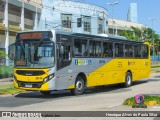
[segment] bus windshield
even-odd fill
[[[54,48],[55,50],[54,43],[49,40],[45,40],[41,39],[40,40],[32,41],[21,41],[16,43],[15,46],[15,67],[19,67],[32,68],[45,68],[52,67],[54,66],[55,56],[54,58],[55,54]]]

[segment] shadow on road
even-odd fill
[[[123,88],[121,84],[118,84],[114,85],[110,85],[98,87],[95,87],[86,89],[84,94],[79,96],[75,96],[71,95],[70,91],[69,90],[53,91],[51,94],[51,95],[46,96],[41,94],[40,92],[27,92],[18,94],[13,96],[1,97],[0,98],[0,107],[15,107],[27,105],[39,103],[61,99],[61,98],[66,99],[70,99],[74,97],[86,97],[97,94],[105,94],[121,93],[125,92],[124,93],[132,90],[132,86],[131,88]],[[133,86],[144,84],[151,81],[152,80],[145,80],[141,81],[138,81],[134,83],[133,82]]]
[[[132,89],[130,88],[124,88],[122,84],[117,84],[115,85],[111,85],[101,86],[89,88],[87,88],[82,96],[89,95],[98,94],[106,92],[106,94],[116,93],[120,93],[129,91]],[[52,91],[50,95],[44,95],[39,92],[30,92],[22,93],[15,95],[15,97],[22,98],[35,98],[50,99],[57,98],[57,99],[62,97],[66,98],[70,97],[74,97],[70,92],[70,90],[62,90],[58,91]],[[134,86],[146,83],[150,81],[154,81],[152,80],[142,80],[144,81],[140,81],[134,82],[132,86]]]
[[[160,78],[160,76],[155,76],[155,78]]]

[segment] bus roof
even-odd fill
[[[128,40],[126,37],[122,36],[115,36],[111,35],[107,36],[101,35],[92,35],[81,33],[66,32],[62,31],[56,31],[57,34],[62,34],[67,35],[80,37],[89,38],[95,38],[96,39],[97,38],[106,39],[106,41],[114,41],[118,42],[122,43],[120,42],[125,43],[135,43],[136,41],[137,44],[141,44],[145,42],[141,42],[134,40]]]
[[[126,37],[122,36],[117,36],[109,35],[108,37],[107,33],[105,36],[105,34],[101,35],[102,34],[98,35],[93,35],[82,33],[67,32],[57,30],[53,30],[56,32],[54,33],[60,34],[73,36],[86,38],[90,39],[88,38],[92,38],[99,39],[97,38],[105,39],[105,41],[112,42],[114,41],[120,43],[132,43],[136,44],[134,43],[141,44],[145,42],[141,42],[134,40],[128,40]],[[51,30],[31,30],[27,31],[21,31],[16,34],[21,33],[32,32],[36,32],[41,31],[39,32],[48,31],[53,31]]]

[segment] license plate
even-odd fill
[[[25,87],[30,88],[32,88],[32,85],[30,84],[26,84]]]

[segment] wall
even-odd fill
[[[82,15],[87,16],[91,16],[91,34],[97,34],[98,24],[98,17],[104,19],[104,30],[106,34],[108,30],[106,23],[109,23],[105,21],[108,21],[108,11],[105,9],[101,7],[89,4],[78,2],[69,1],[57,0],[42,0],[43,7],[40,20],[39,29],[49,29],[53,28],[57,29],[62,30],[61,23],[61,13],[68,14],[72,14],[72,30],[70,31],[78,33],[82,33],[84,32],[83,28],[83,24],[82,27],[77,27],[77,18],[80,18],[81,16]],[[54,11],[53,9],[54,6]]]

